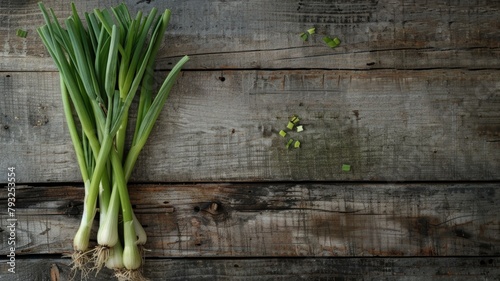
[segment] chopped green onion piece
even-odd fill
[[[303,125],[300,125],[296,127],[297,132],[302,132],[304,130]]]
[[[19,37],[26,38],[28,33],[27,31],[20,29],[19,29],[16,31],[16,35]]]
[[[315,29],[314,27],[309,29],[305,32],[300,33],[300,36],[303,41],[307,41],[309,37],[309,35],[311,35],[315,33]]]
[[[295,124],[293,122],[289,121],[287,127],[288,129],[292,130],[293,129]]]
[[[289,139],[289,140],[286,145],[287,150],[289,147],[290,147],[294,140],[293,139]]]
[[[292,120],[293,123],[296,124],[301,120],[297,117],[294,117]]]
[[[283,137],[285,137],[287,134],[284,130],[280,130],[279,135]]]
[[[333,38],[333,39],[327,36],[326,35],[323,39],[323,40],[330,48],[334,48],[338,46],[341,42],[337,37]]]
[[[295,140],[294,147],[295,148],[299,148],[301,143],[299,143],[301,142],[297,140],[296,142]]]
[[[342,167],[342,171],[348,172],[349,170],[350,172],[351,166],[347,164],[343,164]]]

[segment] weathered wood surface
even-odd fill
[[[133,11],[142,10],[148,11],[153,6],[163,9],[168,8],[172,10],[172,21],[158,67],[162,69],[168,68],[180,55],[189,54],[194,58],[186,67],[191,69],[266,68],[377,69],[391,68],[404,69],[454,68],[477,69],[500,68],[499,52],[500,25],[498,20],[500,5],[499,1],[412,1],[394,0],[334,1],[294,1],[240,0],[236,1],[176,0],[136,4],[137,0],[127,0]],[[35,31],[42,21],[36,0],[4,1],[0,4],[1,71],[39,71],[55,69]],[[118,0],[106,1],[91,0],[87,1],[75,1],[79,10],[90,11],[97,6],[103,8],[123,2]],[[44,0],[45,6],[54,8],[57,15],[67,17],[70,13],[70,4],[52,0]],[[339,48],[332,50],[326,47],[321,40],[324,35],[339,36],[343,43]],[[310,42],[303,42],[298,35],[310,27],[316,27],[317,33]],[[25,40],[14,36],[19,27],[30,32]]]
[[[201,71],[185,72],[173,94],[166,114],[162,115],[154,135],[132,180],[160,182],[279,180],[498,180],[500,176],[500,97],[498,65],[498,17],[500,4],[493,2],[436,2],[428,3],[397,1],[337,1],[333,3],[318,1],[193,1],[136,3],[129,0],[132,10],[170,7],[173,11],[172,23],[159,66],[163,70],[181,54],[189,54],[192,58],[186,68]],[[35,1],[11,1],[0,4],[1,21],[0,36],[4,41],[0,70],[5,72],[0,79],[0,142],[3,148],[1,166],[18,166],[21,182],[77,182],[78,173],[60,109],[57,73],[49,72],[55,69],[34,30],[42,21]],[[290,114],[300,114],[306,124],[306,131],[299,136],[304,145],[300,151],[286,152],[277,134]],[[333,34],[342,37],[343,45],[333,51],[322,44],[320,34],[304,44],[297,33],[315,25],[318,33]],[[85,1],[77,4],[81,11],[117,4],[119,1]],[[236,71],[227,69],[245,69],[322,68],[317,71]],[[61,16],[69,15],[69,5],[46,1]],[[14,36],[16,28],[26,28],[31,34],[25,39]],[[353,165],[352,173],[342,173],[339,167],[343,162]],[[348,69],[353,71],[329,71],[325,69]],[[436,69],[415,72],[411,69]]]
[[[132,199],[150,237],[146,272],[155,280],[499,280],[500,220],[497,204],[500,194],[500,1],[309,0],[301,1],[236,0],[232,1],[176,0],[136,4],[137,0],[126,0],[133,11],[172,8],[172,20],[157,66],[159,79],[184,53],[191,56],[131,180],[144,183],[171,182],[175,185],[133,185]],[[4,259],[6,252],[5,209],[0,209],[0,280],[68,280],[68,260],[59,257],[71,250],[71,241],[79,222],[83,192],[74,186],[79,175],[62,114],[57,72],[34,29],[43,23],[35,0],[0,1],[0,170],[15,165],[18,183],[37,183],[32,187],[19,187],[17,197],[18,230],[17,275],[7,274]],[[302,141],[302,149],[285,151],[283,139],[276,135],[291,114],[299,114],[307,130],[294,136]],[[80,11],[117,4],[122,1],[89,0],[75,3]],[[43,2],[62,18],[69,15],[69,2],[48,0]],[[323,35],[338,36],[343,43],[332,51],[320,41]],[[299,33],[316,26],[317,35],[306,43],[299,38]],[[29,30],[27,39],[14,36],[18,28]],[[350,172],[340,171],[343,163],[353,165]],[[98,280],[109,280],[109,272],[101,274]],[[430,181],[463,181],[459,183],[435,183]],[[399,181],[418,181],[412,184],[390,183]],[[6,202],[5,193],[0,193],[0,202]],[[7,180],[3,172],[0,182]]]
[[[172,259],[147,260],[144,274],[153,281],[166,280],[220,281],[225,280],[275,281],[294,280],[395,280],[399,281],[412,280],[486,281],[500,280],[500,257],[475,257],[471,258],[352,258],[345,259],[327,258],[275,259],[266,258],[258,259]],[[19,281],[71,281],[71,272],[68,259],[49,258],[51,259],[24,259],[19,261],[18,273],[10,275],[2,274],[0,280]],[[90,280],[101,281],[113,280],[111,270],[102,270],[97,277],[90,275]],[[5,266],[4,262],[0,262],[0,272],[4,272]]]
[[[266,180],[365,180],[388,181],[427,180],[500,180],[500,71],[429,70],[425,71],[296,71],[234,71],[184,72],[179,79],[140,159],[132,181],[141,182],[245,181]],[[63,115],[58,87],[58,74],[54,72],[15,72],[0,77],[0,91],[4,96],[0,105],[0,142],[3,148],[0,167],[16,166],[20,182],[79,182],[79,174]],[[305,132],[289,134],[302,142],[302,148],[285,150],[286,140],[278,135],[278,131],[285,128],[288,116],[298,113],[305,127]],[[352,172],[341,172],[342,163],[352,164]]]
[[[147,257],[281,257],[340,256],[344,257],[381,256],[500,256],[500,216],[497,205],[500,199],[500,184],[459,184],[293,184],[254,184],[142,185],[131,187],[131,199],[139,218],[148,234]],[[68,187],[19,187],[16,194],[17,242],[18,255],[37,254],[58,254],[71,252],[72,239],[77,229],[81,215],[83,192],[81,188]],[[2,226],[0,245],[0,256],[8,253],[7,239],[11,233]],[[6,221],[6,210],[1,210],[1,220]],[[0,201],[7,201],[4,195]]]

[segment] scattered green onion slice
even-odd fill
[[[299,148],[301,143],[299,142],[301,141],[296,140],[294,144],[294,148]]]
[[[337,37],[333,38],[333,39],[327,36],[325,36],[324,38],[323,36],[323,41],[331,48],[335,48],[342,42]]]
[[[296,126],[296,130],[297,132],[301,132],[304,130],[303,125],[297,125],[298,124],[300,120],[298,116],[294,114],[290,117],[287,125],[287,129],[289,130],[293,130]],[[287,150],[289,147],[293,145],[293,147],[298,148],[302,145],[301,144],[299,140],[289,139],[286,144],[286,145]],[[278,134],[282,137],[285,137],[289,134],[284,130],[280,130]]]
[[[343,164],[342,167],[342,171],[347,172],[351,170],[351,166],[347,164]]]
[[[300,36],[303,41],[307,41],[309,39],[309,35],[311,35],[315,33],[315,29],[314,27],[309,29],[305,32],[300,33]]]
[[[16,35],[19,37],[26,38],[28,33],[27,31],[20,29],[19,29],[16,31]]]

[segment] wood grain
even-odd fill
[[[222,280],[248,280],[253,281],[276,280],[381,280],[393,281],[418,280],[440,281],[499,280],[500,272],[500,259],[496,257],[456,258],[448,258],[356,258],[341,259],[329,258],[279,259],[266,258],[260,259],[164,259],[146,260],[144,274],[153,281],[164,280],[191,280],[195,281]],[[19,271],[15,274],[6,273],[4,262],[0,263],[0,280],[23,281],[27,280],[38,281],[67,281],[71,279],[69,263],[68,259],[49,258],[45,259],[24,259],[19,262]],[[99,281],[112,280],[112,272],[103,269],[95,278],[92,274],[92,280]],[[55,272],[53,276],[49,274]]]
[[[167,69],[181,56],[187,54],[194,58],[185,67],[191,69],[272,69],[296,68],[343,69],[427,69],[431,68],[498,69],[500,65],[499,55],[500,49],[500,24],[498,20],[500,5],[497,1],[406,1],[400,0],[326,1],[294,1],[240,0],[236,1],[174,0],[136,4],[137,0],[126,0],[133,13],[139,10],[149,11],[153,6],[162,10],[169,7],[172,11],[172,20],[158,64],[158,69]],[[0,36],[2,42],[0,71],[37,71],[56,70],[36,33],[36,28],[44,23],[35,0],[3,1],[0,5]],[[82,12],[116,5],[122,1],[91,0],[77,2],[77,9]],[[53,0],[45,0],[45,6],[54,8],[57,15],[64,18],[70,15],[70,5]],[[322,40],[322,36],[338,36],[342,41],[341,47],[333,50],[325,46]],[[301,40],[298,34],[314,26],[317,33],[308,43]],[[15,36],[17,28],[28,30],[28,37],[24,39]]]
[[[496,205],[500,197],[500,187],[497,183],[439,184],[365,184],[277,183],[271,184],[255,183],[251,184],[135,185],[130,187],[131,199],[136,212],[148,235],[147,257],[170,258],[201,257],[379,257],[455,256],[498,256],[500,252],[500,240],[498,234],[500,226],[500,216]],[[77,229],[81,215],[83,189],[69,186],[49,187],[18,187],[16,195],[17,241],[18,256],[33,254],[54,254],[69,253],[72,248],[72,239]],[[0,245],[0,253],[3,257],[8,253],[7,242],[9,231],[2,226]],[[7,211],[2,209],[0,219],[5,222]],[[0,200],[7,201],[4,194]]]
[[[415,181],[444,180],[499,180],[500,176],[500,71],[431,70],[421,71],[291,71],[185,71],[179,79],[138,162],[132,181],[138,182],[255,181],[330,180]],[[58,75],[54,72],[16,72],[0,77],[0,92],[3,96],[0,105],[0,144],[2,148],[0,167],[16,166],[20,182],[80,182],[72,146],[64,123],[58,87]],[[285,129],[288,117],[298,113],[306,130],[300,133],[291,132],[289,136],[303,142],[300,149],[285,150],[286,140],[278,135],[279,130]],[[341,164],[351,164],[351,172],[342,172]],[[159,73],[157,79],[164,77],[165,73]]]

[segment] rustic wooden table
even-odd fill
[[[500,1],[349,0],[220,0],[181,0],[141,2],[126,0],[133,11],[171,8],[173,17],[157,65],[159,80],[182,55],[190,56],[134,172],[130,190],[134,206],[149,236],[145,275],[154,280],[500,280],[500,26]],[[6,188],[0,194],[0,280],[68,280],[70,260],[62,256],[72,250],[72,240],[81,216],[83,193],[78,168],[64,119],[60,98],[58,74],[34,29],[43,23],[36,1],[0,1],[0,154],[0,181],[6,186],[8,167],[16,167],[16,274],[8,273],[9,231]],[[284,139],[278,135],[292,113],[299,115],[306,131],[292,135],[303,143],[300,149],[285,149]],[[80,12],[117,5],[120,1],[91,0],[75,3]],[[69,2],[48,0],[44,3],[62,17],[69,15]],[[333,50],[321,41],[325,36],[338,36],[343,43]],[[314,26],[317,32],[305,43],[298,34]],[[91,280],[109,280],[111,273],[106,270]],[[26,38],[16,37],[17,28],[29,31]],[[351,171],[342,171],[342,164],[351,164]]]

